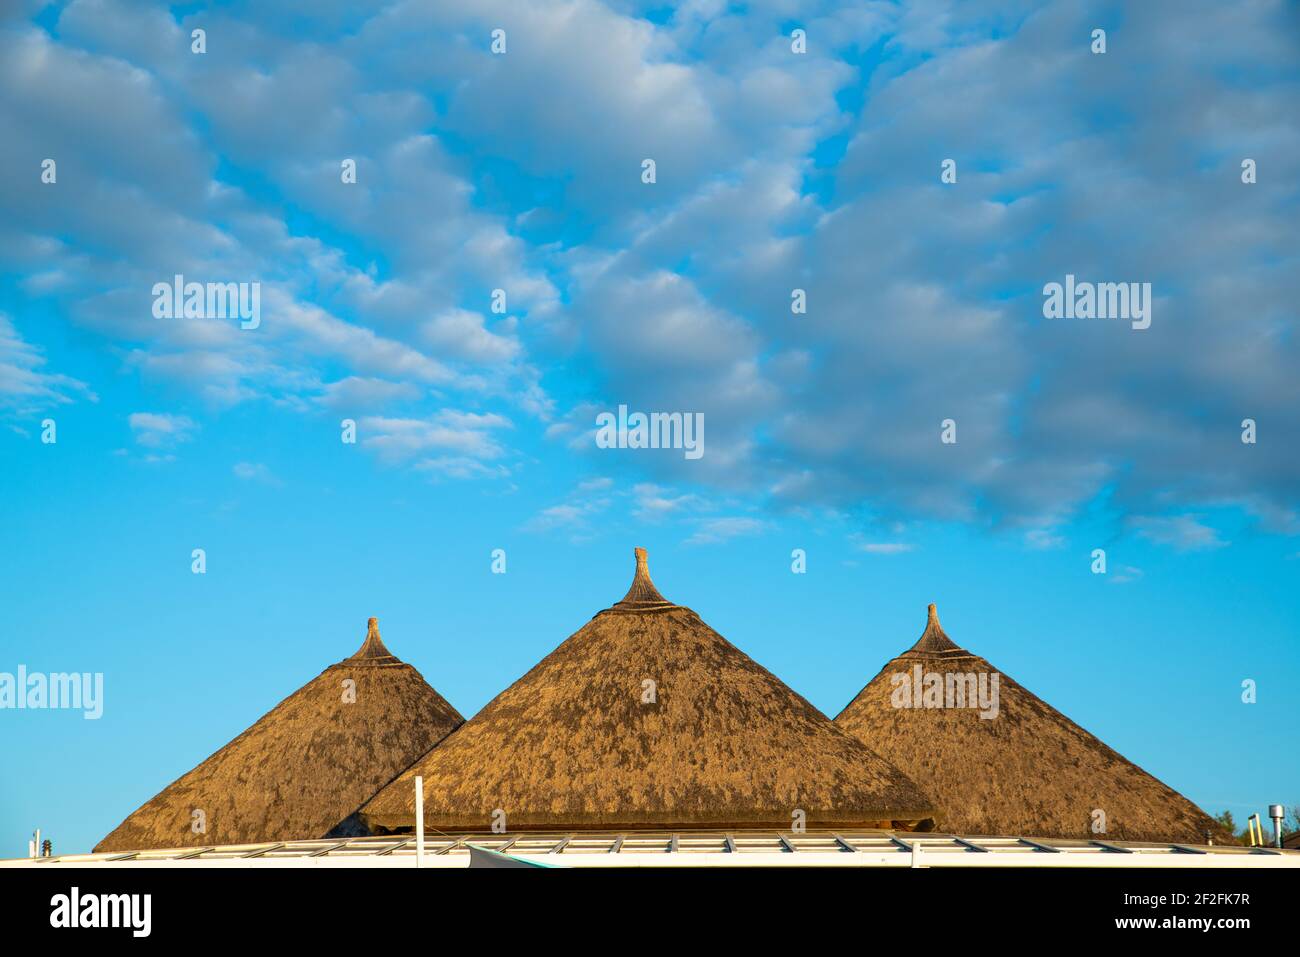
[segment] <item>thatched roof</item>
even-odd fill
[[[836,725],[854,734],[909,775],[936,800],[941,810],[940,827],[955,833],[1204,843],[1207,830],[1218,835],[1217,824],[1194,804],[1128,760],[982,658],[956,645],[942,629],[934,605],[930,605],[926,629],[917,643],[887,664],[835,719]],[[982,719],[977,707],[905,707],[917,670],[943,676],[945,697],[950,676],[984,676],[989,692],[993,674],[999,674],[997,716]],[[1092,830],[1095,809],[1105,812],[1105,834]],[[910,675],[906,687],[893,676]]]
[[[635,577],[626,597],[591,620],[363,807],[362,818],[372,829],[401,830],[414,826],[413,776],[423,776],[425,824],[440,830],[480,831],[489,829],[499,808],[510,831],[537,829],[791,827],[797,809],[805,813],[807,827],[835,825],[925,827],[933,814],[931,803],[902,773],[833,725],[813,706],[704,623],[692,610],[666,601],[651,582],[643,550],[638,549]]]
[[[462,723],[463,717],[424,680],[416,669],[393,656],[382,642],[375,617],[369,619],[366,639],[356,654],[330,667],[280,703],[240,735],[137,810],[96,846],[96,851],[240,843],[316,838],[331,834],[360,833],[355,811],[377,790]],[[202,811],[207,830],[197,834],[192,827],[195,809]]]

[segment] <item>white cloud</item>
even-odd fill
[[[481,363],[503,363],[517,358],[521,351],[520,343],[511,336],[491,332],[485,327],[483,315],[461,309],[452,309],[424,322],[421,333],[424,341],[436,350]],[[507,320],[500,324],[506,332],[513,332],[513,323]]]
[[[187,416],[163,413],[136,412],[128,415],[128,424],[134,435],[137,443],[148,448],[160,448],[171,447],[189,441],[198,429],[198,425]]]
[[[571,540],[578,541],[590,537],[592,530],[592,520],[607,511],[617,495],[614,481],[607,476],[589,478],[579,481],[562,502],[543,508],[524,523],[522,530],[535,533],[554,531],[563,531],[568,533]]]
[[[1220,548],[1227,545],[1216,529],[1198,520],[1198,516],[1184,514],[1176,516],[1133,516],[1128,522],[1140,536],[1158,544],[1171,546],[1180,551],[1190,551]]]
[[[592,506],[576,503],[562,503],[545,508],[523,525],[526,531],[540,532],[561,528],[568,528],[585,524],[586,519],[593,511]]]
[[[1138,581],[1143,577],[1143,573],[1140,569],[1133,566],[1122,566],[1119,570],[1108,575],[1108,584],[1117,585],[1129,584]]]
[[[244,481],[254,481],[274,485],[279,483],[268,467],[261,463],[239,462],[234,465],[232,471],[235,476]]]
[[[650,521],[657,521],[687,511],[698,511],[707,507],[707,503],[699,495],[692,493],[674,494],[671,490],[652,483],[639,483],[632,488],[635,501],[634,516]]]
[[[510,316],[488,325],[457,306],[499,284],[509,289],[512,316],[553,308],[559,295],[500,216],[473,209],[473,188],[428,129],[436,112],[430,101],[407,83],[371,72],[366,86],[348,56],[327,44],[273,35],[284,23],[269,15],[256,26],[222,17],[217,23],[227,42],[203,58],[188,55],[188,31],[161,7],[139,10],[138,31],[119,30],[120,3],[73,3],[62,11],[57,39],[31,25],[0,34],[0,82],[10,93],[0,105],[0,134],[6,141],[38,143],[59,161],[58,205],[49,206],[50,187],[18,177],[0,183],[0,250],[15,267],[29,269],[28,294],[45,296],[123,355],[128,368],[193,390],[214,407],[266,398],[299,408],[358,400],[367,410],[419,399],[430,386],[504,397],[534,416],[548,415],[550,406]],[[264,325],[243,333],[234,322],[153,320],[149,289],[179,271],[192,280],[261,281]],[[321,234],[346,235],[386,264],[382,281],[374,262],[358,261],[313,232],[291,234],[284,210],[289,204],[322,224]],[[212,176],[224,156],[256,169],[264,187],[256,198]],[[353,191],[339,189],[337,160],[323,166],[321,156],[358,157],[362,177]],[[42,401],[79,392],[76,381],[47,378]],[[32,389],[34,385],[5,372],[4,385]],[[463,365],[491,366],[489,375],[467,374]]]
[[[500,428],[437,417],[431,405],[502,403],[548,424],[557,449],[590,448],[588,402],[705,413],[710,435],[703,460],[642,456],[627,481],[769,494],[782,505],[868,506],[884,514],[1009,523],[1031,547],[1057,547],[1059,536],[1026,520],[1048,514],[1063,525],[1101,494],[1148,539],[1190,550],[1223,545],[1213,528],[1150,515],[1233,502],[1269,527],[1294,533],[1300,462],[1285,437],[1300,433],[1293,306],[1300,296],[1291,194],[1240,185],[1234,164],[1250,153],[1275,184],[1300,177],[1292,14],[1284,4],[1198,5],[1175,21],[1150,4],[1125,14],[1125,45],[1146,58],[1093,58],[1079,40],[1087,19],[1074,4],[852,6],[807,8],[815,38],[806,57],[790,56],[784,6],[687,5],[658,27],[630,8],[581,0],[461,7],[398,1],[373,14],[336,7],[217,21],[224,40],[203,58],[185,53],[188,16],[146,5],[124,30],[117,0],[66,4],[53,36],[30,24],[0,33],[0,137],[60,156],[59,204],[33,176],[0,179],[0,257],[26,275],[23,294],[48,300],[150,386],[165,379],[217,407],[258,400],[371,414],[371,449],[442,475],[501,469],[512,458]],[[1039,320],[1037,289],[1068,271],[1097,278],[1151,278],[1158,294],[1155,325],[1146,333]],[[264,326],[152,320],[147,290],[173,274],[264,282]],[[0,324],[0,404],[24,412],[93,396],[84,383],[44,370],[42,352]],[[646,495],[644,514],[695,514],[689,497]],[[485,55],[483,39],[495,24],[510,28],[509,60]],[[938,184],[936,156],[961,157],[959,187]],[[1245,448],[1232,433],[1245,414],[1259,419],[1261,443]],[[860,92],[859,52],[881,42],[883,57]],[[559,411],[543,383],[543,361],[576,405]],[[489,289],[509,291],[510,316],[485,318]],[[230,167],[255,172],[255,192],[214,177]],[[358,159],[358,183],[338,183],[338,158]],[[937,422],[954,417],[959,444],[940,445]],[[789,313],[792,287],[808,288],[808,314]],[[637,179],[644,156],[660,163],[653,189]],[[848,140],[843,162],[827,164],[827,147]],[[1121,100],[1129,122],[1109,121]]]
[[[883,555],[890,555],[906,553],[915,550],[915,545],[907,543],[889,542],[887,543],[863,543],[859,545],[859,549],[870,554]]]
[[[1057,549],[1063,547],[1065,543],[1064,538],[1051,529],[1043,528],[1029,529],[1025,534],[1024,538],[1026,546],[1032,549],[1039,550]]]
[[[420,460],[411,467],[416,471],[426,473],[434,477],[454,479],[502,479],[509,476],[510,470],[504,465],[489,465],[476,459],[465,456],[440,456]]]
[[[323,405],[338,411],[366,411],[386,407],[399,402],[410,402],[419,398],[422,393],[421,387],[409,382],[401,382],[369,377],[350,376],[324,385],[318,401]]]
[[[358,433],[362,445],[374,451],[385,461],[401,463],[422,452],[436,451],[453,453],[456,459],[488,460],[501,458],[506,452],[492,433],[497,430],[511,428],[510,421],[495,413],[480,414],[449,410],[442,410],[427,418],[420,419],[371,416],[359,421]]]
[[[686,544],[696,545],[720,543],[737,537],[757,534],[767,527],[764,521],[750,517],[721,517],[706,520],[700,523],[695,533],[686,540]]]
[[[281,303],[282,311],[276,315],[276,321],[303,334],[303,347],[313,352],[344,357],[358,370],[397,379],[406,379],[424,383],[448,384],[455,380],[455,374],[442,363],[403,343],[382,337],[372,330],[343,321],[319,308],[308,304],[286,301]]]
[[[98,398],[85,383],[65,375],[45,371],[47,361],[38,348],[24,341],[8,316],[0,312],[0,410],[19,415],[28,415],[75,401],[79,397],[94,402]]]

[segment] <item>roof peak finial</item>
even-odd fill
[[[934,602],[927,605],[927,623],[919,640],[904,654],[946,654],[959,653],[966,653],[948,637],[941,626],[937,612],[937,607]]]
[[[378,621],[377,617],[368,617],[367,622],[367,633],[362,645],[350,660],[367,659],[377,659],[384,658],[396,660],[384,644],[379,632]]]
[[[626,595],[616,606],[641,608],[656,607],[667,607],[671,605],[658,591],[650,577],[647,550],[642,547],[634,547],[635,565],[634,579]]]

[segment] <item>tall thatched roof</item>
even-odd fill
[[[381,640],[376,619],[370,617],[365,641],[354,655],[330,667],[280,703],[240,735],[137,810],[94,848],[99,851],[304,839],[360,832],[355,812],[377,790],[462,723],[464,718],[424,680],[417,670],[392,655]],[[201,812],[205,830],[195,831],[196,811]]]
[[[1131,762],[980,657],[956,645],[943,630],[932,603],[925,630],[916,644],[889,662],[834,720],[838,727],[853,733],[915,780],[939,803],[943,830],[966,834],[1012,835],[1141,841],[1158,840],[1203,843],[1207,830],[1218,834],[1217,824],[1194,804]],[[958,686],[968,689],[983,675],[987,692],[992,692],[992,675],[998,674],[998,699],[995,717],[983,718],[978,707],[952,707]],[[927,674],[941,675],[944,707],[926,707],[923,697]],[[1104,812],[1105,832],[1094,831],[1094,811]],[[913,696],[919,668],[922,698]],[[947,695],[950,682],[954,691],[951,703]],[[906,685],[897,675],[908,675]]]
[[[664,600],[650,579],[643,550],[638,549],[635,577],[625,598],[590,621],[368,803],[360,813],[371,829],[399,830],[414,826],[413,776],[423,776],[425,824],[441,830],[487,831],[499,809],[507,829],[790,827],[801,809],[808,827],[835,825],[925,827],[933,814],[931,803],[908,778],[853,738],[839,731],[813,706],[704,623],[693,611]]]

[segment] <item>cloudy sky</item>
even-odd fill
[[[367,615],[379,615],[386,640],[468,716],[627,586],[633,545],[648,545],[657,582],[832,716],[923,626],[925,602],[937,601],[949,632],[1210,811],[1300,803],[1300,772],[1268,761],[1270,727],[1300,725],[1300,342],[1300,8],[1288,3],[687,3],[675,8],[618,1],[345,4],[328,0],[169,5],[123,0],[0,0],[0,605],[7,613],[0,668],[105,673],[106,716],[0,713],[0,742],[28,772],[0,782],[0,853],[17,852],[39,824],[65,849],[87,848],[127,813],[361,640]],[[704,414],[705,453],[597,448],[595,415],[619,407]],[[1151,283],[1152,322],[1043,318],[1043,287],[1070,274],[1082,281]],[[260,282],[261,323],[154,316],[152,287],[179,274],[194,282]],[[1259,681],[1259,704],[1240,703],[1246,678]],[[192,549],[206,550],[208,574],[191,575]],[[495,548],[507,551],[507,574],[490,574]],[[793,550],[806,551],[807,574],[791,573]]]

